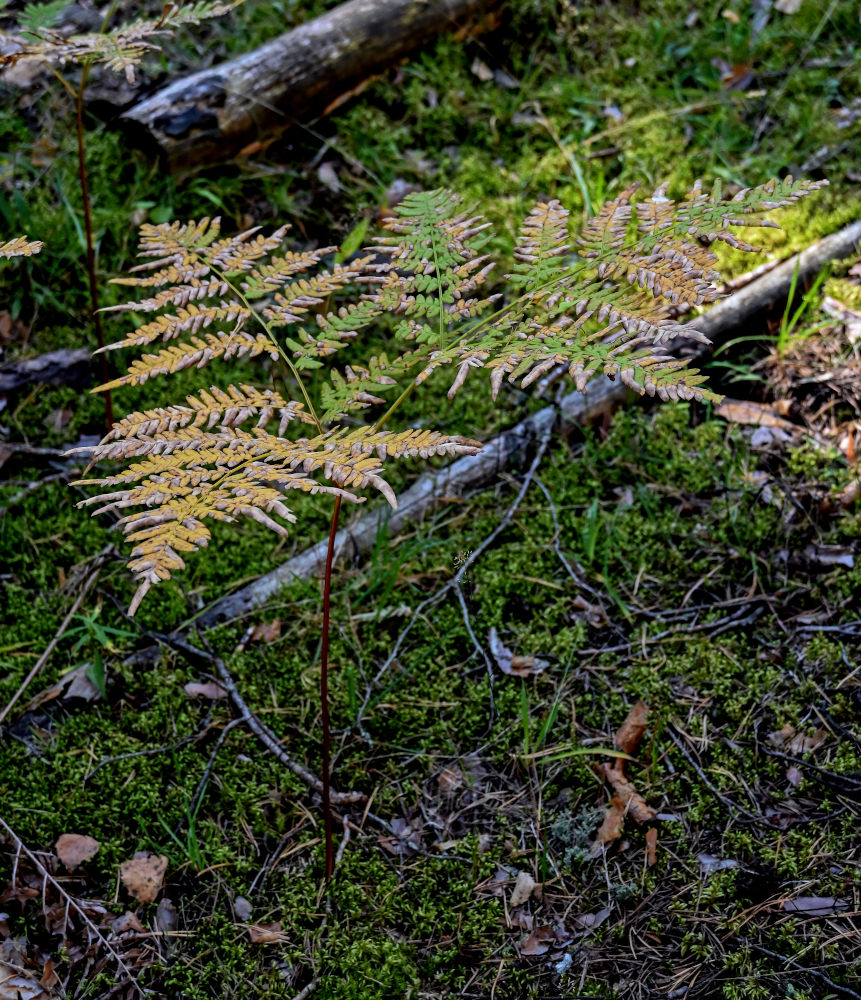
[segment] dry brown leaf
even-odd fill
[[[652,867],[657,861],[656,849],[658,838],[658,832],[656,828],[652,826],[647,832],[645,837],[646,847],[646,863],[647,867]]]
[[[793,755],[799,755],[814,751],[824,743],[828,736],[827,731],[820,729],[809,735],[797,732],[794,726],[788,723],[779,730],[769,734],[768,741],[774,746],[785,749]]]
[[[96,855],[100,847],[100,843],[93,838],[86,835],[74,834],[63,834],[58,838],[55,847],[57,855],[62,863],[70,872]]]
[[[494,75],[493,70],[485,63],[476,56],[470,68],[472,73],[482,82],[488,82],[493,79]]]
[[[491,652],[496,660],[497,664],[502,672],[508,675],[525,677],[540,673],[549,666],[548,662],[533,656],[516,655],[503,644],[494,625],[490,630],[488,639]]]
[[[542,925],[534,930],[518,943],[518,948],[521,955],[529,957],[545,954],[556,942],[556,933],[552,925]]]
[[[509,905],[512,909],[521,905],[527,901],[532,896],[534,891],[540,887],[528,873],[524,872],[519,872],[510,897]]]
[[[237,920],[244,922],[248,921],[252,914],[252,905],[245,897],[236,897],[233,903],[234,914]]]
[[[112,931],[118,936],[128,932],[139,933],[144,933],[145,929],[136,915],[131,912],[127,912],[112,920],[110,924]]]
[[[630,710],[627,717],[615,735],[614,742],[617,749],[629,755],[633,753],[646,731],[648,708],[644,702],[638,701]],[[620,767],[623,762],[619,761]]]
[[[603,821],[589,850],[590,856],[595,857],[601,854],[603,848],[621,837],[626,809],[625,804],[622,800],[614,796],[606,811]]]
[[[25,969],[18,969],[0,959],[0,1000],[48,1000],[51,994]]]
[[[277,943],[285,941],[287,936],[283,931],[280,922],[274,922],[269,924],[261,925],[251,924],[248,929],[251,942],[257,944],[264,944]]]
[[[624,775],[621,768],[605,763],[595,765],[596,771],[610,784],[615,794],[624,804],[628,812],[637,822],[641,824],[653,821],[656,817],[657,813],[655,809],[648,805],[629,779]]]
[[[160,856],[146,852],[137,852],[132,859],[120,864],[120,877],[125,887],[131,896],[142,903],[149,903],[154,901],[161,890],[168,863],[167,856]]]
[[[158,929],[164,934],[168,934],[177,929],[178,922],[178,914],[175,906],[169,898],[163,897],[160,901],[157,907],[155,917],[155,922]]]
[[[219,700],[227,697],[228,693],[225,689],[215,682],[209,682],[203,683],[191,682],[184,685],[183,689],[186,695],[190,698],[198,698],[206,700]]]
[[[271,643],[281,636],[281,624],[280,619],[276,617],[273,621],[266,623],[266,622],[257,624],[251,632],[250,641],[257,642]]]
[[[739,424],[779,428],[790,433],[798,433],[801,429],[796,425],[778,415],[772,408],[754,402],[729,399],[725,398],[723,402],[715,408],[715,414],[730,422]]]

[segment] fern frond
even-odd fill
[[[397,498],[380,473],[386,460],[415,456],[473,454],[480,446],[475,442],[430,431],[412,430],[396,433],[360,428],[336,428],[310,438],[288,440],[279,435],[293,416],[305,417],[297,403],[292,408],[279,395],[246,387],[189,398],[189,408],[176,407],[134,414],[116,426],[97,449],[94,458],[139,458],[119,474],[81,481],[81,485],[120,486],[124,488],[88,498],[81,505],[101,504],[95,514],[141,506],[150,509],[124,516],[120,522],[135,545],[129,566],[140,583],[129,613],[133,613],[150,587],[184,565],[182,554],[206,545],[211,537],[205,519],[232,520],[244,514],[282,535],[287,529],[270,514],[291,522],[296,519],[283,502],[283,493],[290,489],[331,493],[353,502],[362,502],[349,488],[375,488],[395,507]],[[246,409],[260,417],[251,432],[237,427]],[[266,432],[265,423],[278,412],[281,420],[278,436]]]
[[[213,359],[250,356],[255,357],[261,354],[268,354],[273,360],[278,358],[278,349],[266,333],[250,334],[238,328],[229,332],[219,331],[206,333],[203,338],[194,336],[187,342],[167,347],[154,354],[145,354],[130,365],[127,374],[97,387],[94,391],[106,391],[125,385],[141,385],[154,376],[169,374],[192,367],[202,368]]]
[[[549,284],[566,269],[565,255],[570,251],[571,246],[568,229],[569,213],[557,199],[549,202],[539,202],[530,212],[520,227],[519,238],[513,252],[515,263],[512,273],[509,277],[512,288],[521,289],[527,293],[536,293]]]
[[[0,66],[35,61],[59,64],[94,62],[104,63],[111,70],[124,73],[131,86],[135,83],[134,69],[148,51],[159,51],[159,40],[180,27],[224,15],[238,5],[241,0],[226,3],[208,1],[184,6],[172,4],[166,5],[161,17],[154,19],[141,18],[108,32],[72,35],[68,37],[44,27],[38,28],[31,27],[25,35],[0,34]]]
[[[44,245],[41,241],[29,241],[28,237],[24,236],[20,236],[12,240],[4,242],[0,242],[0,258],[8,258],[24,256],[30,256],[41,251]]]

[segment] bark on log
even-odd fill
[[[339,558],[350,557],[370,551],[378,537],[379,525],[387,518],[388,533],[395,534],[422,517],[445,496],[459,496],[491,482],[504,467],[525,453],[551,426],[565,432],[593,421],[622,403],[630,391],[620,383],[600,378],[588,384],[586,393],[570,392],[557,404],[547,406],[487,443],[478,455],[465,457],[436,472],[423,474],[400,498],[398,510],[378,509],[367,513],[337,533],[336,552]],[[689,323],[713,342],[708,347],[699,341],[679,338],[670,345],[672,353],[703,361],[713,349],[745,324],[786,301],[796,267],[801,287],[810,282],[827,262],[857,253],[861,242],[861,220],[815,243]],[[246,614],[273,597],[281,587],[295,579],[307,579],[322,572],[328,543],[325,539],[209,607],[195,621],[197,627],[205,629]]]
[[[92,383],[93,364],[91,351],[85,347],[77,349],[62,349],[46,353],[33,358],[8,362],[0,366],[0,395],[5,395],[36,383],[46,384],[54,386],[67,385],[78,388],[86,387]]]
[[[499,4],[500,0],[352,0],[240,57],[175,82],[125,112],[119,121],[136,143],[160,150],[172,170],[184,171],[259,150],[265,142],[289,127],[324,116],[363,87],[367,82],[443,31],[464,29]]]

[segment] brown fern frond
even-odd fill
[[[141,385],[154,376],[169,374],[192,367],[201,368],[216,358],[255,357],[261,354],[268,354],[273,360],[278,357],[277,347],[266,333],[250,334],[239,328],[229,332],[219,331],[206,333],[203,338],[193,337],[186,343],[171,345],[155,354],[146,354],[132,362],[126,374],[98,387],[93,391],[105,391],[126,385]]]
[[[41,241],[29,241],[28,237],[24,236],[20,236],[12,240],[4,242],[0,242],[0,258],[8,258],[24,256],[30,256],[41,251],[44,245]]]
[[[200,329],[208,327],[214,322],[232,323],[241,325],[251,314],[251,310],[236,304],[223,304],[216,306],[197,306],[192,303],[186,308],[180,308],[176,315],[162,314],[152,321],[127,334],[123,340],[107,345],[96,352],[114,350],[134,346],[144,346],[158,339],[169,341],[185,333],[196,334]]]

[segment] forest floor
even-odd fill
[[[133,624],[123,613],[133,590],[116,532],[74,505],[84,494],[62,449],[100,431],[104,403],[76,388],[41,385],[4,396],[0,416],[0,711],[55,639],[57,643],[0,731],[0,980],[15,967],[22,996],[217,998],[586,997],[856,998],[861,964],[861,658],[861,506],[858,501],[861,279],[851,260],[831,267],[776,320],[739,331],[706,369],[715,389],[761,408],[753,426],[734,409],[636,403],[599,423],[555,438],[478,494],[452,498],[416,528],[391,536],[383,519],[374,550],[339,570],[333,605],[334,787],[367,797],[339,808],[337,873],[324,892],[320,797],[261,744],[216,684],[216,664],[165,649],[145,666],[134,653],[325,535],[330,515],[322,497],[304,499],[296,535],[276,545],[264,527],[224,525],[212,547],[145,602]],[[604,4],[511,0],[497,31],[466,43],[443,39],[387,75],[333,117],[271,146],[266,157],[172,181],[92,118],[88,159],[104,280],[132,264],[135,224],[220,213],[224,230],[292,221],[297,240],[329,244],[363,232],[405,186],[450,186],[476,202],[511,243],[516,222],[539,196],[560,198],[580,218],[635,179],[680,193],[697,177],[746,187],[786,173],[828,179],[830,186],[781,216],[784,232],[768,231],[770,254],[782,257],[861,216],[861,67],[856,3],[717,5],[696,10],[683,3]],[[91,346],[69,105],[50,76],[24,92],[0,84],[0,216],[4,238],[23,232],[47,245],[41,256],[0,269],[0,341],[6,362],[60,348]],[[320,773],[320,583],[291,583],[264,607],[193,639],[220,657],[246,702],[293,760]],[[230,18],[172,43],[151,77],[232,55],[332,4],[249,2]],[[449,404],[435,379],[403,409],[404,421],[485,439],[546,403],[514,389],[497,409],[478,378]],[[615,742],[630,748],[625,774],[658,819],[643,825],[619,814],[597,769]],[[413,613],[467,562],[461,603],[451,589],[419,616]],[[151,385],[120,402],[142,408],[156,400]],[[631,712],[647,727],[638,742],[623,725]],[[726,253],[730,276],[752,265]],[[507,528],[472,559],[506,514]],[[610,823],[619,835],[593,846]]]

